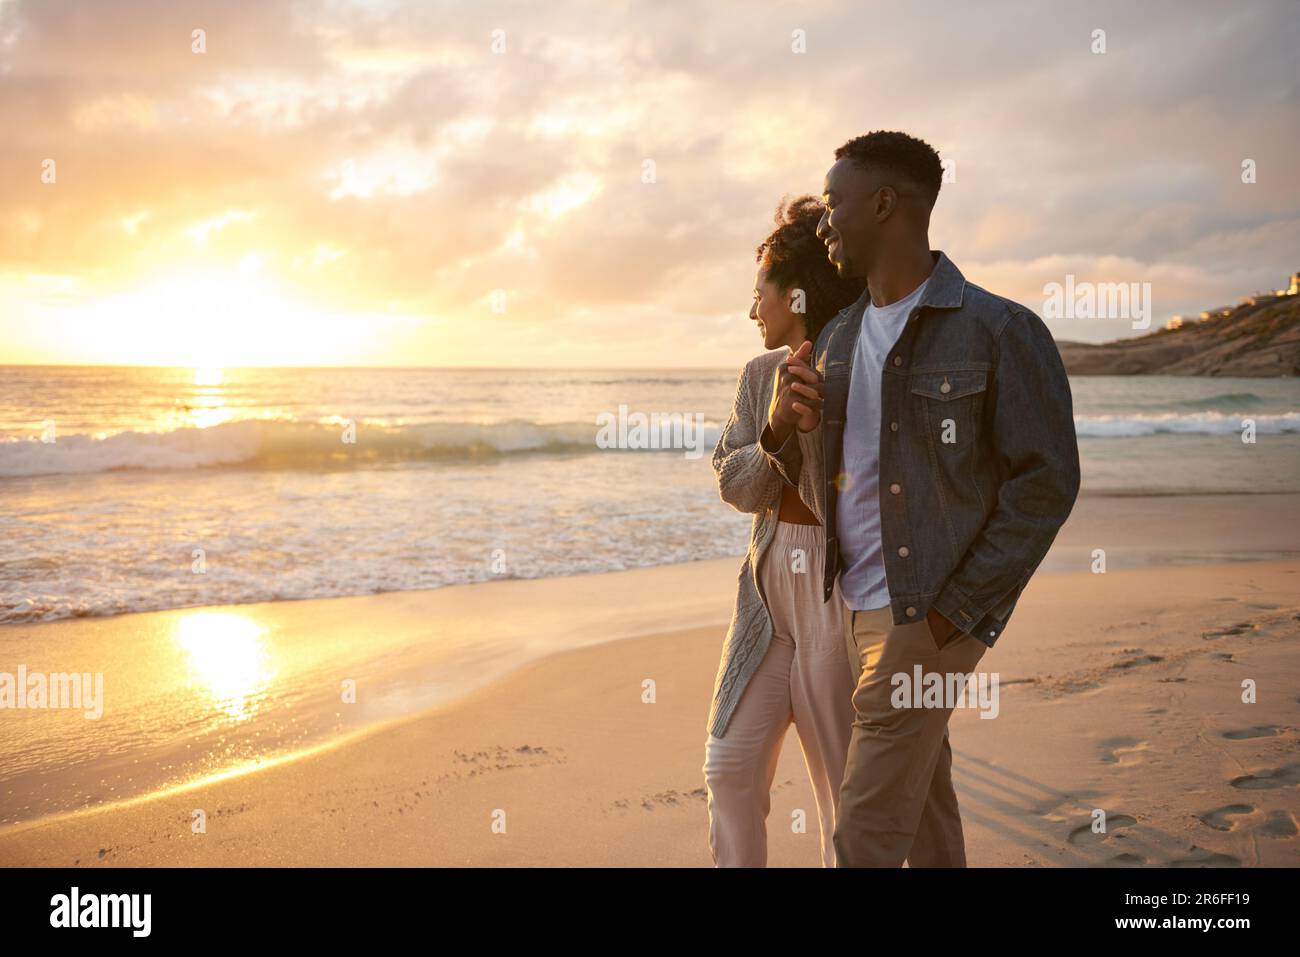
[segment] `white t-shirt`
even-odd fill
[[[885,607],[891,604],[882,552],[879,504],[879,467],[882,367],[928,283],[928,277],[911,294],[896,302],[879,308],[868,301],[854,355],[845,418],[842,459],[843,485],[838,495],[837,532],[843,562],[839,578],[840,590],[848,609],[867,610]]]

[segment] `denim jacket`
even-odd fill
[[[1069,384],[1059,352],[1045,323],[1029,309],[969,283],[941,251],[932,251],[935,263],[927,288],[885,361],[881,388],[880,507],[883,556],[894,624],[923,620],[931,606],[958,627],[992,646],[1007,624],[1021,592],[1047,552],[1078,494],[1080,471]],[[825,536],[824,600],[828,600],[843,563],[835,531],[846,405],[855,347],[870,292],[859,300],[832,319],[819,335],[812,355],[824,380],[824,401],[820,425],[808,434],[795,430],[779,450],[766,426],[759,445],[787,484],[815,487]]]

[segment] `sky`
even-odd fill
[[[0,364],[331,365],[733,368],[762,349],[749,312],[758,246],[783,195],[819,194],[836,146],[871,129],[901,129],[930,142],[950,165],[931,223],[931,247],[944,250],[969,280],[1045,314],[1047,283],[1123,282],[1148,290],[1152,325],[1282,286],[1300,264],[1300,69],[1300,6],[1295,2],[1060,2],[548,3],[236,0],[0,0]],[[1126,317],[1048,319],[1058,340],[1104,341],[1140,332]]]

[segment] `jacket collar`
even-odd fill
[[[966,282],[961,272],[941,250],[932,250],[931,255],[936,260],[926,288],[919,306],[946,309],[959,308],[962,304],[964,289]]]
[[[945,309],[961,307],[966,282],[961,272],[941,250],[930,250],[934,264],[924,293],[918,306]],[[870,290],[865,288],[858,300],[843,312],[853,323],[860,322],[870,301]]]
[[[952,309],[961,307],[966,282],[960,271],[941,250],[930,250],[935,263],[919,306],[940,309]],[[843,333],[836,336],[828,348],[832,355],[823,354],[816,367],[825,374],[827,364],[838,365],[846,362],[856,347],[857,336],[870,298],[869,289],[865,288],[858,300],[841,312]],[[834,323],[827,323],[828,331]]]

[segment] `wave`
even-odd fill
[[[596,442],[599,426],[594,422],[545,423],[517,420],[489,423],[453,422],[389,426],[361,423],[356,428],[355,442],[345,442],[343,423],[303,422],[275,419],[247,419],[204,428],[189,427],[167,432],[127,431],[107,436],[67,435],[47,444],[35,438],[0,440],[0,477],[95,473],[122,470],[185,470],[226,467],[286,469],[366,467],[385,464],[470,461],[529,454],[588,454],[603,451]],[[1226,435],[1240,433],[1244,416],[1212,412],[1076,416],[1076,433],[1082,438],[1121,438],[1163,434]],[[1251,416],[1258,434],[1300,433],[1300,412]],[[706,422],[701,443],[706,455],[716,445],[720,430],[717,422]]]
[[[0,441],[0,477],[95,473],[120,470],[182,470],[231,466],[265,468],[363,467],[390,463],[480,460],[522,454],[584,454],[604,451],[595,444],[599,426],[593,422],[544,424],[518,420],[493,423],[446,422],[400,426],[356,425],[355,442],[345,442],[344,424],[259,419],[232,422],[204,428],[189,427],[158,433],[127,431],[103,437],[70,435],[48,444],[34,438]],[[719,429],[716,423],[705,423],[701,444],[708,455],[718,440]]]
[[[669,376],[634,376],[587,380],[586,385],[662,385],[695,387],[717,383],[728,385],[734,384],[736,376],[735,372],[720,372],[713,376],[700,372],[685,372],[679,375]]]
[[[1145,436],[1164,433],[1179,434],[1223,435],[1241,433],[1245,418],[1254,421],[1256,434],[1300,433],[1300,412],[1251,416],[1235,415],[1213,412],[1182,415],[1177,414],[1100,416],[1076,416],[1076,434],[1081,437],[1106,438]]]
[[[1243,406],[1258,405],[1266,401],[1263,397],[1249,392],[1240,393],[1224,393],[1206,397],[1186,400],[1176,404],[1181,408],[1187,408],[1211,410],[1218,406]]]

